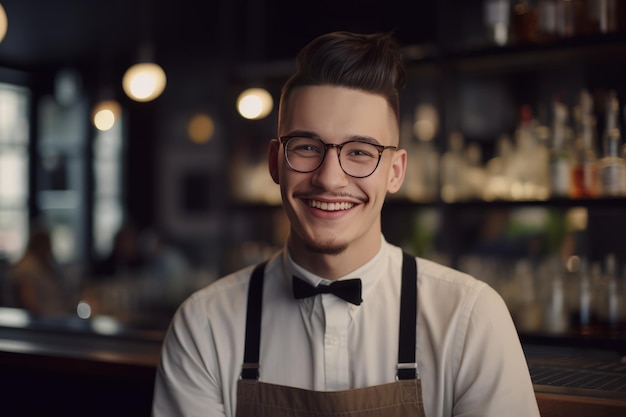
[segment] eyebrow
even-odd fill
[[[326,143],[324,139],[314,132],[310,131],[302,130],[296,130],[282,136],[295,136],[313,138],[319,139]],[[352,141],[356,141],[374,144],[377,145],[381,145],[379,141],[373,137],[360,135],[353,135],[346,140],[340,143]]]

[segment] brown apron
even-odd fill
[[[398,371],[396,382],[363,388],[338,391],[314,391],[291,387],[259,382],[259,354],[264,263],[258,265],[252,274],[248,297],[245,351],[241,377],[237,387],[237,417],[305,417],[309,416],[328,417],[425,417],[423,406],[421,383],[417,373],[415,355],[417,296],[417,267],[414,257],[405,253],[403,257]]]

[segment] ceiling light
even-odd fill
[[[165,73],[161,67],[154,63],[145,62],[131,66],[126,72],[123,77],[123,88],[126,94],[132,99],[139,102],[146,102],[156,99],[163,91],[166,85],[166,77]]]
[[[237,102],[237,109],[240,115],[247,119],[258,120],[266,117],[271,112],[273,105],[273,98],[267,90],[260,88],[251,88],[243,91],[239,96]]]
[[[111,129],[119,118],[121,113],[120,105],[115,100],[107,100],[99,103],[95,106],[92,112],[92,118],[94,126],[99,130],[104,131]]]

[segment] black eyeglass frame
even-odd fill
[[[290,168],[299,173],[308,173],[316,171],[323,163],[326,155],[329,148],[335,148],[338,150],[337,155],[340,167],[341,167],[343,172],[347,175],[354,178],[365,178],[371,176],[378,168],[384,150],[389,149],[398,150],[397,146],[388,145],[388,146],[373,143],[361,140],[350,140],[340,144],[326,143],[320,138],[316,136],[296,135],[287,135],[279,137],[279,140],[283,145],[286,150],[287,145],[290,140],[296,138],[303,138],[316,140],[320,142],[324,150],[319,163],[314,169],[304,171],[294,168],[289,160],[289,159],[285,150],[285,158]],[[354,142],[366,144],[373,146],[378,150],[378,158],[376,164],[371,173],[363,176],[356,176],[346,172],[342,164],[340,156],[342,148],[346,145]]]

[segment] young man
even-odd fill
[[[296,73],[286,82],[281,95],[277,139],[271,140],[268,153],[270,175],[279,186],[292,229],[285,247],[265,264],[241,270],[192,295],[175,315],[164,344],[155,387],[154,416],[403,416],[539,416],[537,405],[523,352],[506,306],[494,290],[470,276],[423,259],[403,254],[401,249],[386,242],[381,232],[381,210],[387,193],[399,191],[406,170],[407,152],[399,148],[399,92],[404,83],[404,66],[395,40],[387,34],[360,35],[342,32],[324,35],[312,41],[298,56]]]

